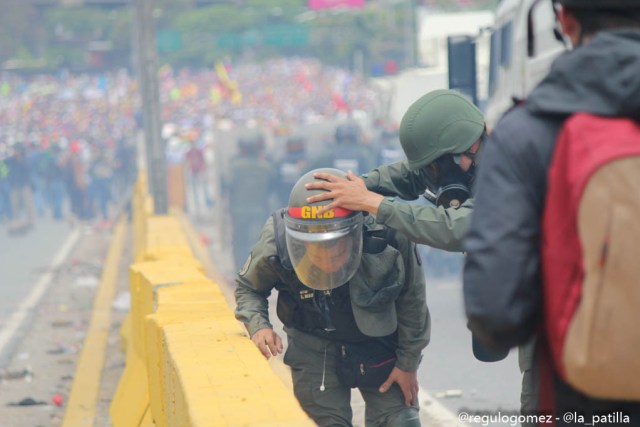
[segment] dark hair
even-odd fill
[[[599,31],[626,28],[640,28],[640,9],[636,8],[625,9],[619,8],[587,8],[566,6],[566,9],[577,19],[581,26],[582,30],[582,35],[592,35]]]

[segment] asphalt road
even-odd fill
[[[19,235],[11,235],[7,232],[5,223],[0,228],[0,335],[9,338],[5,341],[0,339],[0,360],[6,357],[14,340],[15,331],[19,331],[28,321],[29,310],[36,305],[41,294],[45,292],[47,285],[47,274],[51,273],[52,264],[62,251],[68,250],[64,243],[73,237],[73,231],[67,222],[54,221],[48,218],[37,218],[35,227],[26,233]],[[25,318],[23,322],[16,322],[21,318]]]
[[[496,412],[501,411],[517,412],[520,405],[520,388],[521,376],[518,366],[517,350],[513,350],[505,360],[491,363],[481,362],[474,358],[471,348],[471,335],[466,326],[466,320],[463,308],[461,282],[457,276],[446,279],[427,278],[427,298],[432,320],[432,340],[426,351],[419,373],[420,385],[457,416],[461,412],[477,413],[484,411]]]
[[[2,271],[2,280],[0,280],[0,318],[4,319],[27,294],[33,281],[48,265],[62,244],[64,240],[71,232],[70,226],[65,222],[54,221],[47,218],[37,218],[35,228],[21,235],[10,235],[6,229],[6,225],[0,226],[0,271]]]

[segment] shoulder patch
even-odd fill
[[[252,254],[250,253],[244,264],[238,274],[241,276],[244,276],[247,272],[251,263],[252,259]]]

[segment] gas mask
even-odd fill
[[[458,208],[472,195],[471,189],[475,175],[475,161],[468,171],[464,171],[456,162],[453,155],[444,155],[437,159],[432,163],[417,171],[422,182],[426,189],[423,195],[426,199],[438,206]]]

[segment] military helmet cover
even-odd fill
[[[242,136],[238,139],[238,146],[241,150],[246,151],[251,151],[249,152],[257,151],[261,150],[264,146],[264,139],[262,135],[258,133],[251,134]]]
[[[484,131],[485,125],[483,116],[479,109],[458,92],[443,89],[430,92],[420,98],[412,104],[402,118],[400,126],[400,141],[408,160],[408,167],[413,170],[420,169],[443,155],[451,153],[462,153],[468,150],[480,137]]]
[[[300,135],[294,135],[287,138],[286,145],[286,151],[290,153],[294,153],[301,152],[305,150],[305,141]]]
[[[335,138],[336,142],[358,142],[361,137],[361,129],[357,122],[350,122],[342,123],[337,126],[335,130]]]

